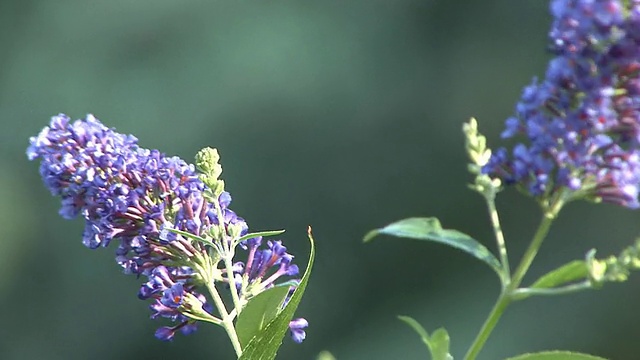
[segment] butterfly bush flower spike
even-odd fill
[[[640,183],[640,45],[640,1],[591,0],[555,0],[550,3],[554,21],[549,35],[551,52],[556,56],[550,61],[544,78],[540,82],[536,79],[524,89],[513,116],[507,120],[502,137],[520,140],[511,150],[500,148],[492,156],[490,161],[483,169],[484,173],[516,187],[543,202],[567,201],[581,198],[611,203],[634,209],[640,207],[638,200],[638,187]]]
[[[73,121],[65,114],[52,117],[50,124],[31,140],[26,154],[30,160],[40,160],[40,175],[50,192],[61,199],[60,215],[67,219],[82,217],[85,222],[82,243],[92,249],[106,247],[115,242],[115,258],[126,273],[147,278],[138,291],[139,299],[151,301],[152,318],[166,318],[175,325],[159,327],[155,335],[160,340],[172,340],[177,330],[186,335],[194,332],[202,321],[224,326],[228,333],[234,332],[233,321],[252,297],[275,285],[278,278],[298,275],[298,267],[292,263],[293,258],[280,241],[268,241],[264,247],[261,237],[239,240],[248,233],[247,223],[229,208],[231,198],[219,176],[222,172],[217,151],[207,148],[197,154],[197,168],[177,157],[169,157],[156,150],[141,148],[135,136],[120,134],[105,126],[91,114],[81,120]],[[307,323],[303,318],[290,323],[292,338],[297,342],[302,341]],[[221,290],[230,290],[234,305],[229,308],[220,295]],[[247,250],[241,261],[237,259],[236,248]]]

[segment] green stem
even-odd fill
[[[239,296],[238,291],[236,287],[233,269],[232,259],[234,255],[234,249],[229,249],[228,248],[229,252],[225,254],[224,262],[227,273],[227,277],[229,281],[230,291],[231,289],[232,300],[238,316],[242,310],[241,302]]]
[[[502,231],[498,214],[495,204],[495,195],[491,197],[487,196],[486,200],[497,244],[503,270],[501,276],[503,287],[506,287],[508,284],[511,276],[509,262],[506,245],[503,233]]]
[[[218,219],[218,225],[220,230],[221,238],[220,240],[223,251],[221,255],[224,261],[232,299],[234,306],[238,315],[239,315],[242,309],[238,291],[235,285],[235,280],[233,272],[233,266],[232,261],[235,254],[235,249],[233,248],[235,245],[234,241],[225,236],[227,232],[224,224],[224,215],[222,214],[222,210],[219,204],[219,201],[215,201],[215,207]]]
[[[210,274],[206,280],[207,286],[216,307],[221,316],[222,321],[222,325],[227,333],[230,340],[232,344],[238,359],[242,354],[242,348],[234,326],[233,321],[234,316],[227,312],[226,306],[217,289],[213,280],[213,278]],[[230,286],[234,286],[231,283]]]
[[[513,277],[507,286],[503,289],[494,306],[464,358],[466,360],[474,360],[482,349],[487,340],[504,312],[513,299],[513,294],[518,288],[536,255],[543,241],[548,233],[550,227],[557,213],[554,208],[554,211],[546,212],[535,234],[520,263],[516,269]]]
[[[518,288],[535,257],[541,245],[549,231],[551,224],[555,218],[554,214],[545,213],[545,214],[529,246],[525,252],[521,261],[515,271],[510,285],[508,289],[511,292]]]
[[[465,360],[472,360],[476,358],[507,307],[511,301],[510,297],[503,291],[497,300],[489,315],[485,321],[482,327],[471,346],[464,357]]]

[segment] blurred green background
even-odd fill
[[[475,115],[492,143],[498,144],[503,119],[510,115],[521,90],[535,74],[543,74],[546,64],[546,34],[550,21],[546,1],[345,0],[237,1],[153,1],[5,0],[0,3],[0,159],[0,176],[0,359],[232,359],[233,353],[222,329],[204,326],[195,334],[162,344],[152,336],[161,322],[149,320],[148,303],[136,299],[140,280],[122,275],[113,258],[114,248],[91,251],[81,245],[82,220],[65,221],[57,215],[58,200],[51,197],[40,181],[36,163],[28,162],[24,153],[29,140],[59,111],[78,119],[89,112],[120,132],[136,134],[143,146],[190,159],[204,145],[220,148],[227,188],[235,198],[232,207],[256,230],[286,228],[283,240],[303,265],[308,255],[306,228],[311,223],[318,243],[317,265],[298,315],[309,319],[308,338],[301,346],[286,339],[279,359],[313,359],[320,350],[331,350],[338,359],[425,359],[425,350],[415,334],[394,317],[398,314],[412,315],[430,330],[445,325],[451,334],[453,354],[460,359],[493,303],[500,285],[488,267],[457,251],[437,245],[385,238],[363,246],[360,239],[368,230],[408,216],[438,216],[446,226],[468,232],[493,249],[493,242],[483,201],[465,187],[468,180],[460,124]],[[482,359],[498,359],[526,351],[566,348],[618,359],[638,359],[640,275],[623,285],[612,284],[599,291],[558,298],[535,298],[510,307],[482,354]],[[606,205],[572,204],[562,214],[532,269],[530,279],[597,246],[601,255],[616,253],[630,242],[639,230],[637,213]],[[535,205],[510,190],[498,199],[513,262],[519,258],[540,217]]]

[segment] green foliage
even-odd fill
[[[398,316],[399,319],[408,325],[419,335],[421,339],[426,345],[431,355],[431,360],[453,360],[453,357],[449,354],[450,340],[447,331],[443,328],[437,329],[430,337],[426,330],[413,318],[406,316]]]
[[[518,356],[506,359],[507,360],[607,360],[607,359],[591,355],[573,352],[565,351],[547,351],[543,352],[523,354]]]
[[[274,230],[270,231],[264,231],[252,233],[249,233],[237,239],[237,242],[241,242],[248,239],[259,237],[263,237],[274,236],[279,235],[285,232],[285,230]]]
[[[323,351],[319,353],[316,359],[317,360],[336,360],[336,359],[330,352],[326,351]]]
[[[276,356],[285,334],[288,329],[288,326],[301,300],[307,285],[312,269],[315,256],[315,247],[313,238],[311,232],[311,228],[309,228],[308,235],[311,246],[310,256],[306,270],[297,288],[285,308],[278,314],[255,336],[251,340],[243,350],[243,353],[238,360],[273,360]]]
[[[259,333],[272,319],[276,317],[282,308],[282,305],[289,291],[289,287],[278,286],[267,290],[259,294],[251,299],[244,308],[237,320],[235,327],[240,342],[243,347],[247,345],[251,339]]]
[[[542,276],[531,285],[532,288],[551,288],[567,284],[579,280],[587,278],[588,274],[588,270],[586,262],[582,260],[574,260],[558,268],[553,270]]]
[[[366,234],[363,241],[368,242],[378,235],[389,235],[399,237],[431,241],[444,244],[464,251],[489,265],[500,277],[501,271],[501,266],[499,262],[495,257],[487,248],[471,237],[457,230],[443,229],[438,219],[433,218],[409,218],[395,222],[384,227],[373,230]]]
[[[191,233],[177,229],[170,228],[166,228],[168,231],[181,235],[185,237],[193,240],[214,247],[216,246],[209,240],[203,238]]]

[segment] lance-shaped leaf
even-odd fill
[[[309,228],[308,235],[311,246],[310,256],[306,270],[298,286],[284,309],[275,317],[255,336],[254,336],[243,350],[240,360],[273,360],[276,356],[278,350],[282,343],[282,339],[289,328],[289,324],[301,300],[307,285],[312,269],[315,256],[315,247],[313,238],[311,234],[311,228]]]
[[[237,320],[235,327],[241,346],[246,346],[252,338],[258,334],[281,310],[284,301],[289,292],[289,287],[278,286],[267,290],[259,294],[251,299],[244,308]]]
[[[191,233],[177,229],[171,228],[166,228],[161,231],[167,231],[175,233],[198,242],[200,242],[210,246],[215,246],[210,240],[203,238]],[[163,236],[161,233],[161,237]]]
[[[285,230],[274,230],[272,231],[264,231],[252,233],[249,233],[241,237],[236,240],[238,243],[245,240],[257,237],[266,237],[279,235],[285,232]]]
[[[542,276],[531,285],[531,288],[551,288],[563,285],[580,280],[587,279],[589,274],[587,265],[584,260],[574,260],[558,268],[553,270]]]
[[[501,265],[494,255],[484,246],[470,236],[456,230],[446,229],[442,228],[437,218],[410,218],[398,221],[381,228],[373,230],[366,234],[363,240],[365,242],[371,241],[375,237],[381,234],[414,239],[431,241],[441,243],[464,251],[489,265],[500,277],[501,269]]]
[[[530,353],[521,355],[507,359],[505,360],[608,360],[604,358],[591,355],[574,352],[566,351],[546,351],[544,352],[534,353]]]

